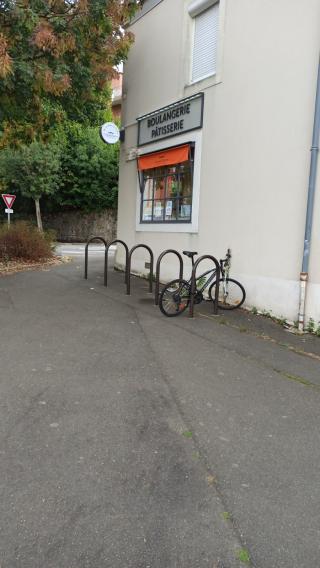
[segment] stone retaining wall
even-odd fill
[[[72,212],[68,211],[44,217],[43,224],[45,229],[53,229],[56,233],[58,241],[65,242],[86,242],[91,236],[102,236],[109,241],[116,238],[117,220],[117,211],[113,209],[108,209],[101,212],[84,213],[77,211]]]

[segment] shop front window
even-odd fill
[[[184,161],[173,164],[161,165],[157,167],[148,167],[148,164],[152,164],[152,154],[147,157],[151,159],[148,160],[144,164],[145,169],[140,168],[141,210],[140,222],[145,223],[190,223],[192,211],[192,191],[193,169],[193,159],[194,149],[189,145],[186,152],[180,156]],[[174,155],[170,149],[167,155],[165,151],[161,154],[162,162],[179,159],[178,153],[174,159]],[[156,165],[161,160],[155,160]]]

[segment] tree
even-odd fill
[[[67,119],[93,125],[99,124],[110,98],[108,83],[115,73],[114,66],[126,58],[133,36],[124,26],[142,1],[138,0],[0,0],[0,125],[2,147],[31,141],[37,138],[46,141],[50,138],[51,129],[59,122]]]
[[[83,126],[76,123],[64,123],[63,132],[59,139],[65,138],[62,143],[61,162],[61,185],[50,201],[53,207],[57,204],[69,209],[74,208],[90,211],[116,206],[118,185],[118,168],[119,144],[109,145],[102,142],[97,128]]]
[[[60,151],[56,144],[44,144],[41,142],[35,141],[28,145],[24,145],[17,149],[7,148],[0,153],[0,173],[2,180],[2,184],[11,191],[19,192],[24,196],[33,198],[35,202],[38,229],[43,232],[40,208],[40,198],[45,195],[52,195],[58,188],[60,184],[60,170],[61,166],[60,157]]]

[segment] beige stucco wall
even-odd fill
[[[132,245],[142,241],[149,244],[157,255],[166,248],[173,247],[179,250],[188,248],[221,257],[229,246],[233,252],[232,273],[247,287],[247,305],[271,310],[292,320],[297,319],[299,281],[303,244],[316,81],[320,39],[320,0],[258,0],[220,0],[219,67],[215,81],[206,80],[191,86],[187,85],[190,59],[191,23],[186,10],[190,0],[164,0],[132,26],[136,41],[124,70],[124,101],[122,122],[126,128],[126,137],[121,152],[118,236]],[[137,230],[138,191],[136,161],[127,161],[127,152],[137,144],[136,118],[198,91],[205,92],[203,128],[196,140],[196,152],[201,147],[201,172],[199,202],[198,232],[190,233],[186,224],[185,233],[167,232],[161,227],[155,232]],[[320,185],[318,176],[310,270],[310,282],[307,305],[307,316],[320,321]],[[162,273],[165,280],[176,276],[177,269],[173,258],[168,257]],[[138,272],[143,270],[145,257],[139,251],[133,265]],[[181,137],[167,139],[165,146],[180,143]],[[118,263],[124,262],[119,252]]]

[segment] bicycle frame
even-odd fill
[[[196,287],[196,291],[201,293],[213,282],[216,275],[216,269],[211,269],[206,271],[200,275],[196,278],[196,283],[203,278],[211,274],[209,278],[205,280],[201,288]],[[220,261],[221,280],[224,281],[228,278],[230,269],[230,259],[231,257],[230,250],[228,249],[226,258]],[[194,265],[194,260],[192,257],[192,268]],[[191,277],[188,281],[188,284],[191,284]]]
[[[202,287],[200,288],[196,287],[197,292],[201,292],[202,293],[209,285],[214,279],[216,274],[216,270],[214,268],[203,273],[198,277],[196,279],[196,285],[198,281],[210,274],[212,275],[209,278],[205,280]],[[187,282],[190,284],[191,284],[191,279]]]

